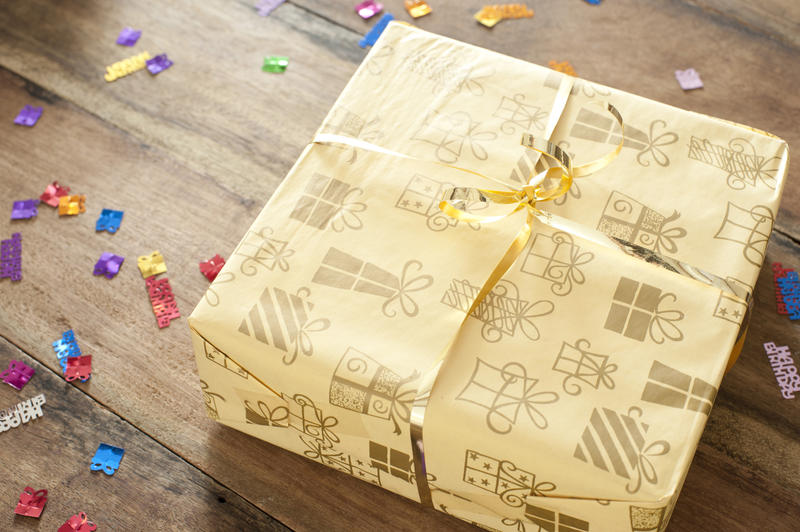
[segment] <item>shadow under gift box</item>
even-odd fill
[[[506,529],[510,523],[532,522],[548,530],[664,530],[673,508],[734,346],[737,342],[777,209],[789,158],[785,142],[760,131],[671,107],[393,22],[361,65],[318,131],[358,141],[309,144],[234,252],[189,319],[208,415],[222,423],[488,529]],[[460,168],[522,186],[536,163],[536,153],[519,145],[521,134],[545,135],[549,122],[556,125],[549,138],[580,163],[610,152],[622,141],[619,156],[605,168],[575,181],[566,194],[538,207],[553,214],[548,224],[535,219],[529,241],[508,271],[465,320],[465,313],[524,223],[524,211],[487,225],[459,222],[438,210],[444,192],[454,186],[496,188],[492,183]],[[423,437],[412,440],[411,413],[421,385],[434,368],[439,371],[424,413]],[[624,141],[612,116],[590,103],[598,98],[613,103],[625,120]],[[639,251],[639,258],[602,243],[608,236]],[[569,96],[560,115],[555,104],[559,93]],[[396,153],[364,149],[359,140]],[[720,282],[701,282],[703,270]]]

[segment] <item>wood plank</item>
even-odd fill
[[[50,344],[72,327],[84,352],[93,355],[95,374],[89,383],[77,385],[94,399],[286,525],[297,530],[370,530],[382,522],[395,529],[471,529],[468,525],[438,512],[421,511],[417,504],[220,425],[205,416],[188,329],[183,318],[162,331],[157,328],[142,279],[135,263],[136,257],[158,249],[165,255],[169,278],[182,312],[187,315],[209,286],[196,264],[218,253],[227,257],[262,205],[232,193],[170,159],[158,148],[147,145],[53,95],[41,94],[50,101],[34,100],[46,107],[40,123],[29,129],[0,121],[0,196],[8,198],[38,197],[46,184],[56,177],[87,197],[85,215],[58,218],[54,209],[42,205],[36,219],[12,222],[0,219],[0,236],[19,230],[23,236],[23,281],[12,285],[7,279],[0,283],[0,333],[54,371],[60,370]],[[0,73],[0,116],[11,116],[41,91],[6,71]],[[94,262],[104,250],[127,257],[119,275],[113,280],[92,276]],[[117,208],[126,211],[120,229],[115,235],[93,232],[101,208]]]
[[[0,366],[6,368],[10,360],[20,360],[37,370],[34,377],[20,392],[0,382],[0,408],[7,408],[39,394],[45,394],[44,416],[1,434],[0,469],[5,473],[0,492],[3,510],[0,514],[0,530],[55,530],[74,514],[84,510],[100,530],[163,530],[180,528],[184,530],[209,531],[246,529],[275,531],[288,529],[230,490],[220,484],[96,402],[5,340],[0,338]],[[89,468],[98,443],[106,443],[126,449],[120,467],[112,477]],[[48,500],[41,518],[23,517],[12,512],[25,486],[48,490]]]

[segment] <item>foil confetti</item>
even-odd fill
[[[180,318],[180,313],[172,291],[168,278],[157,279],[153,277],[146,278],[146,285],[150,299],[152,308],[158,324],[159,328],[163,328],[169,326],[171,320]]]
[[[43,489],[36,491],[29,486],[24,488],[23,492],[20,494],[18,503],[15,509],[15,514],[36,518],[40,518],[47,500],[47,495],[48,491]]]
[[[135,30],[129,27],[124,27],[121,31],[115,43],[122,45],[131,47],[135,45],[143,32],[140,30]]]
[[[361,48],[374,45],[377,40],[390,22],[394,20],[394,16],[389,13],[385,13],[378,21],[364,36],[358,43]]]
[[[151,75],[155,75],[169,68],[173,65],[173,62],[168,58],[166,54],[158,54],[154,58],[146,60],[146,67]]]
[[[699,89],[704,87],[699,75],[693,67],[685,70],[675,70],[675,76],[680,86],[684,91],[689,90]]]
[[[218,254],[210,259],[199,263],[200,270],[206,277],[209,281],[213,282],[224,265],[226,260]]]
[[[40,199],[30,199],[13,202],[11,217],[12,220],[29,219],[37,216],[38,212],[37,206],[40,202]]]
[[[11,238],[0,242],[0,279],[5,278],[9,278],[13,281],[20,281],[22,277],[21,270],[21,233],[13,233]]]
[[[70,196],[63,196],[59,198],[58,212],[59,216],[70,215],[77,215],[86,211],[85,204],[86,195],[72,195]]]
[[[121,448],[101,443],[93,456],[90,468],[93,471],[102,471],[109,476],[114,474],[118,469],[125,451]]]
[[[282,4],[286,0],[259,0],[255,6],[260,16],[267,16],[274,10]]]
[[[166,265],[163,256],[157,250],[148,255],[140,256],[137,260],[137,264],[143,278],[147,279],[149,277],[163,273],[167,271]]]
[[[374,0],[367,0],[360,3],[355,6],[355,10],[359,16],[366,20],[381,12],[383,9],[383,5],[378,2]]]
[[[65,379],[68,383],[78,379],[82,382],[86,382],[90,379],[92,371],[92,355],[82,355],[75,357],[68,357],[66,361]]]
[[[7,369],[0,372],[0,379],[14,388],[21,391],[35,373],[34,369],[21,361],[11,360]]]
[[[418,18],[428,14],[432,12],[432,10],[428,4],[423,0],[404,0],[404,5],[408,13],[414,18]]]
[[[94,266],[93,275],[104,275],[106,278],[111,279],[116,276],[125,258],[108,252],[104,252]]]
[[[42,405],[46,403],[44,394],[40,394],[27,400],[22,401],[8,410],[0,411],[0,433],[16,428],[23,424],[43,416]]]
[[[776,380],[781,390],[782,397],[785,399],[792,399],[796,396],[793,394],[800,391],[800,376],[788,346],[778,346],[773,342],[768,342],[763,344]]]
[[[94,532],[97,528],[96,524],[88,520],[87,514],[84,512],[80,512],[71,517],[62,525],[57,530],[57,532]]]
[[[54,181],[53,183],[47,186],[44,192],[40,197],[40,200],[44,203],[53,207],[59,207],[59,202],[61,197],[69,195],[70,189],[69,187],[59,185],[58,181]]]
[[[33,127],[37,122],[43,111],[43,107],[35,107],[26,104],[18,114],[14,121],[15,124],[29,127]]]
[[[289,58],[284,56],[268,56],[264,58],[262,67],[262,71],[266,72],[277,73],[281,73],[285,71],[289,64]]]
[[[575,71],[571,64],[567,61],[557,62],[553,60],[548,62],[548,66],[552,69],[565,74],[572,76],[577,76]]]
[[[103,78],[108,82],[110,82],[143,69],[146,67],[146,61],[151,58],[150,54],[146,51],[126,59],[114,63],[106,67],[106,73]]]
[[[71,357],[77,357],[81,355],[81,351],[79,347],[73,331],[71,329],[61,334],[62,338],[52,343],[52,345],[59,363],[62,368],[62,373],[66,372],[66,367],[67,359]]]
[[[778,285],[780,288],[783,301],[788,315],[791,320],[795,320],[800,319],[800,277],[796,271],[789,271],[777,279]]]
[[[504,19],[530,18],[534,16],[534,11],[529,9],[525,4],[496,4],[494,5],[485,5],[479,12],[474,15],[475,19],[486,27],[492,27]]]
[[[103,209],[96,223],[96,231],[107,231],[114,234],[119,228],[125,211],[121,211],[109,209]]]

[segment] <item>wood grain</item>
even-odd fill
[[[352,13],[352,1],[294,0],[262,19],[249,1],[84,3],[79,5],[22,0],[5,3],[0,20],[0,116],[13,117],[23,104],[45,105],[44,115],[35,128],[20,128],[7,119],[0,122],[0,195],[9,201],[37,196],[55,178],[88,195],[85,215],[60,218],[46,205],[34,221],[0,220],[0,236],[23,232],[23,282],[0,281],[0,335],[48,368],[59,369],[50,345],[65,329],[74,328],[83,351],[94,355],[95,374],[89,383],[52,388],[46,407],[65,427],[72,396],[85,403],[90,434],[99,434],[107,416],[136,442],[118,475],[146,454],[191,483],[187,501],[171,510],[173,529],[203,528],[199,517],[213,522],[219,492],[236,508],[220,530],[270,529],[271,517],[296,530],[475,530],[467,525],[206,419],[184,319],[158,331],[134,258],[159,248],[166,258],[169,278],[182,312],[187,316],[208,285],[196,264],[218,253],[227,257],[305,145],[365,53],[354,44],[369,25]],[[530,3],[537,12],[533,20],[505,21],[491,31],[477,25],[471,17],[483,2],[433,2],[434,13],[415,22],[420,27],[531,61],[570,59],[581,76],[678,106],[767,129],[797,146],[800,101],[794,88],[800,80],[797,44],[759,16],[723,14],[685,3],[616,1],[595,8],[582,2]],[[782,400],[761,345],[770,340],[800,352],[799,326],[775,313],[769,266],[764,268],[756,293],[757,300],[745,351],[722,385],[669,530],[793,530],[800,515],[796,502],[800,496],[800,416],[796,401]],[[800,269],[800,185],[790,176],[767,259]],[[119,522],[113,530],[136,530],[130,514],[93,491],[110,484],[70,484],[84,467],[54,464],[54,476],[94,506],[85,508],[99,524]],[[140,51],[167,52],[176,65],[158,76],[137,75],[108,84],[102,78],[104,66]],[[174,500],[169,479],[153,470],[152,487],[115,484],[116,497]],[[127,257],[120,274],[113,281],[91,275],[93,264],[104,250]],[[683,93],[673,78],[673,70],[690,66],[700,70],[707,89]],[[118,234],[94,233],[94,224],[102,207],[126,211]],[[270,75],[259,71],[263,55],[288,55],[292,62],[284,75]],[[130,49],[113,44],[118,30],[127,25],[145,30],[139,45]],[[795,4],[772,0],[760,12],[784,9],[783,26],[800,19]],[[31,445],[59,445],[56,433],[33,432],[36,426],[16,430],[40,435]],[[2,501],[15,501],[26,480],[19,476],[22,486],[0,487]],[[0,464],[12,464],[16,445],[0,447]],[[410,20],[397,0],[384,2],[398,18]],[[41,367],[30,387],[49,378],[60,381]],[[73,440],[69,452],[90,453]],[[180,521],[194,507],[198,521]],[[0,364],[9,351],[0,344]],[[61,450],[47,460],[61,460]]]
[[[1,434],[0,470],[4,471],[4,480],[0,485],[0,499],[4,510],[0,514],[0,530],[55,530],[74,514],[84,510],[100,530],[185,530],[208,531],[246,529],[275,531],[288,529],[257,508],[145,435],[129,423],[101,406],[62,378],[4,340],[0,338],[0,366],[6,368],[10,360],[21,360],[36,370],[36,374],[22,390],[18,391],[4,384],[0,388],[0,403],[3,409],[42,393],[46,399],[42,417]],[[89,468],[91,460],[100,442],[122,447],[125,451],[120,467],[112,477]],[[13,511],[25,486],[48,490],[48,500],[40,519],[15,515]]]

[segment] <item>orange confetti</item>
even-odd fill
[[[558,62],[552,60],[548,62],[548,66],[552,69],[565,74],[576,77],[577,75],[573,67],[568,61]]]
[[[405,0],[404,3],[406,9],[410,15],[414,18],[418,18],[428,14],[432,12],[432,10],[428,4],[423,0]]]

